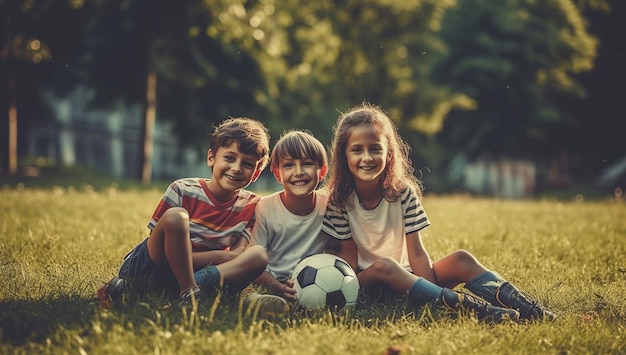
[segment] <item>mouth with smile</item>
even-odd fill
[[[303,186],[309,183],[308,182],[308,181],[303,180],[299,180],[297,181],[291,182],[292,185],[297,186]]]
[[[226,174],[223,175],[229,180],[236,182],[242,181],[242,179]]]

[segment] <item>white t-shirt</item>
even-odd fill
[[[420,230],[431,224],[415,192],[411,189],[407,189],[402,194],[400,198],[394,202],[390,202],[384,199],[372,210],[365,210],[359,202],[358,197],[354,192],[349,198],[353,199],[353,208],[342,210],[333,205],[329,205],[324,220],[322,230],[330,236],[340,240],[354,239],[357,249],[359,269],[363,270],[369,267],[376,260],[385,257],[390,257],[396,260],[408,271],[412,271],[408,258],[406,239],[406,235]]]
[[[309,255],[321,253],[325,247],[328,239],[320,236],[320,233],[328,199],[326,195],[317,190],[316,195],[316,205],[312,213],[306,216],[295,215],[288,210],[281,201],[279,192],[263,197],[256,206],[256,220],[252,233],[252,243],[266,248],[269,258],[266,270],[279,281],[284,282],[289,279],[293,270],[301,259]]]

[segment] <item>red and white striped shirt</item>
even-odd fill
[[[251,232],[255,219],[255,207],[261,197],[247,190],[241,189],[235,198],[223,204],[217,201],[207,188],[207,180],[200,178],[182,178],[171,183],[157,207],[147,227],[152,231],[160,218],[166,210],[172,207],[181,207],[187,210],[190,218],[190,235],[193,251],[226,250],[242,236],[250,241]]]

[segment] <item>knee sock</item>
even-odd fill
[[[200,269],[194,273],[194,278],[197,284],[203,292],[208,293],[212,292],[220,287],[220,273],[215,265],[209,265]]]
[[[408,297],[414,307],[421,307],[427,304],[432,302],[437,301],[441,294],[443,289],[439,286],[421,277],[412,285],[408,292]]]
[[[473,279],[466,283],[464,287],[476,295],[482,298],[487,301],[493,305],[500,305],[500,302],[496,298],[496,293],[501,285],[506,282],[500,275],[495,272],[491,271],[487,271],[477,276]]]

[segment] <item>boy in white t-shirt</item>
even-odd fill
[[[255,210],[256,220],[252,233],[254,245],[263,246],[267,251],[269,259],[265,272],[254,283],[267,287],[268,291],[289,301],[296,301],[296,291],[293,287],[295,283],[289,277],[299,261],[307,256],[323,252],[328,240],[320,233],[327,203],[327,195],[325,191],[315,189],[327,173],[327,155],[323,144],[309,132],[293,130],[283,134],[272,150],[270,168],[277,181],[283,186],[283,190],[264,197],[258,203]]]

